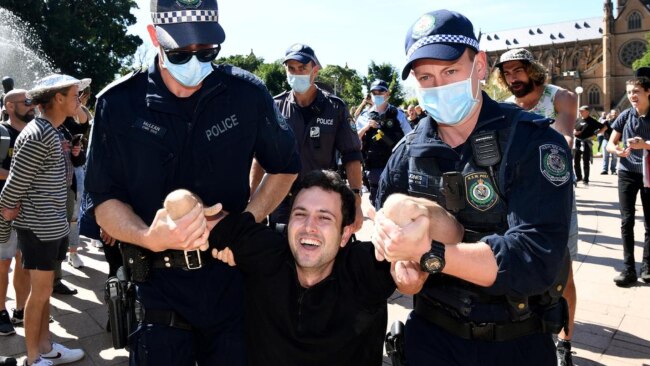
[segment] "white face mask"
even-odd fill
[[[305,93],[309,89],[311,85],[311,77],[312,73],[310,70],[310,73],[306,75],[298,75],[287,72],[287,81],[290,86],[294,92],[301,94]]]
[[[163,52],[163,67],[168,70],[173,78],[181,84],[187,87],[196,87],[213,71],[212,62],[200,62],[194,54],[186,64],[174,64],[169,61],[164,51]]]
[[[385,101],[385,99],[383,95],[374,95],[374,93],[371,97],[373,104],[377,107],[381,106]]]
[[[470,113],[478,103],[478,101],[472,92],[472,77],[474,69],[474,62],[472,66],[472,71],[468,79],[442,86],[427,88],[418,88],[416,92],[419,103],[438,124],[453,126],[461,123]]]

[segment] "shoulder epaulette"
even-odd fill
[[[262,89],[267,90],[265,83],[259,77],[252,73],[238,67],[232,65],[226,64],[216,65],[216,70],[222,72],[227,75],[246,81]]]
[[[145,69],[141,69],[139,70],[135,70],[115,80],[109,84],[96,95],[97,98],[100,98],[104,93],[120,84],[124,83],[129,80],[135,77],[136,75],[147,72],[147,70]]]

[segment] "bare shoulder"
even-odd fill
[[[560,88],[556,93],[554,101],[554,105],[557,112],[562,112],[568,110],[572,111],[576,108],[577,102],[577,95],[573,92],[563,88]]]

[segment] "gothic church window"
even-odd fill
[[[631,40],[622,46],[619,51],[619,59],[621,63],[625,66],[629,68],[631,67],[633,62],[638,59],[642,57],[646,50],[646,42],[641,40]]]
[[[641,16],[639,12],[635,11],[628,17],[628,30],[632,30],[641,29],[642,24],[641,23]]]
[[[600,105],[600,90],[597,85],[596,87],[595,85],[589,88],[587,94],[588,100],[588,104],[592,106],[599,105]]]

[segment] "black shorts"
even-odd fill
[[[31,230],[27,229],[16,228],[18,243],[18,247],[22,253],[22,264],[24,269],[48,271],[52,271],[56,268],[55,265],[65,259],[66,253],[68,249],[68,236],[56,240],[48,241],[41,241]]]

